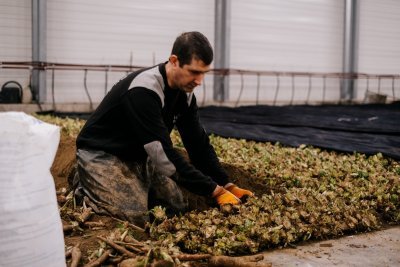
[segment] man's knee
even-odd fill
[[[184,213],[188,210],[188,202],[178,185],[171,179],[167,177],[163,176],[156,176],[152,181],[152,185],[149,191],[149,208],[160,205],[166,208],[166,212],[168,217]]]
[[[77,154],[78,162],[77,173],[75,178],[78,182],[75,192],[77,197],[83,196],[87,196],[91,202],[102,214],[106,214],[136,223],[142,223],[148,220],[147,211],[148,213],[148,183],[142,179],[142,167],[138,164],[129,164],[112,155],[102,151],[93,151],[79,150]]]

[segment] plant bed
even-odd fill
[[[104,262],[115,266],[120,262],[133,256],[113,247],[103,239],[108,238],[136,255],[130,264],[147,261],[148,265],[160,262],[168,261],[175,266],[187,266],[189,261],[184,261],[182,254],[201,254],[204,258],[187,258],[199,265],[212,264],[210,256],[236,256],[254,254],[270,248],[290,246],[304,240],[317,240],[379,229],[388,224],[400,224],[400,163],[379,154],[370,156],[357,153],[345,154],[302,145],[296,148],[275,144],[223,138],[215,136],[209,137],[223,166],[234,182],[243,187],[253,190],[256,196],[238,207],[226,207],[220,209],[207,199],[184,192],[191,200],[193,211],[178,217],[167,219],[162,215],[162,207],[154,211],[160,213],[159,219],[149,225],[142,231],[129,224],[110,217],[93,214],[84,207],[74,206],[73,198],[68,189],[67,179],[75,160],[75,138],[84,122],[79,120],[63,119],[39,115],[39,119],[62,126],[61,142],[53,166],[52,171],[59,197],[60,214],[66,229],[64,233],[67,254],[77,243],[81,252],[79,267],[96,260],[106,253],[110,254]],[[185,153],[178,135],[175,131],[171,136],[176,147]],[[240,264],[249,264],[249,259],[241,259]],[[256,266],[267,262],[262,261],[248,266]],[[89,214],[85,220],[81,219],[84,212]],[[68,263],[72,262],[68,256]]]

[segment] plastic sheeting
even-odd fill
[[[376,104],[360,105],[286,106],[247,106],[235,108],[211,106],[199,109],[201,120],[207,132],[225,137],[240,138],[258,141],[278,142],[285,145],[296,147],[303,144],[344,152],[358,152],[370,155],[380,152],[385,155],[400,160],[400,101],[392,104],[380,105]]]

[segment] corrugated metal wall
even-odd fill
[[[360,6],[359,37],[358,70],[361,73],[388,74],[400,74],[400,1],[396,0],[386,0],[382,1],[366,0],[358,1]],[[363,100],[367,87],[369,91],[388,95],[390,100],[394,89],[397,93],[396,97],[400,98],[400,80],[386,79],[370,79],[367,84],[367,79],[360,79],[358,82],[358,90],[357,99]]]
[[[0,5],[0,61],[31,61],[32,55],[31,46],[32,48],[31,37],[31,0],[1,0]],[[29,71],[19,71],[3,69],[0,68],[0,86],[6,82],[12,80],[16,81],[24,85],[28,85],[29,75]]]
[[[231,67],[246,69],[294,72],[341,72],[342,58],[344,11],[344,2],[335,0],[289,0],[285,1],[265,0],[254,0],[250,1],[232,1],[231,50]],[[261,99],[273,99],[276,93],[277,77],[260,77],[260,88],[259,95]],[[280,77],[277,101],[291,100],[292,84],[292,77]],[[293,98],[304,103],[309,84],[309,77],[295,77],[295,94]],[[254,100],[256,96],[257,82],[257,77],[245,78],[246,93],[242,93],[242,100]],[[310,96],[310,100],[322,100],[322,79],[312,79],[312,88]],[[339,95],[338,86],[338,81],[328,79],[327,92],[327,99],[338,99]],[[233,77],[231,79],[231,87],[230,96],[232,100],[238,97],[240,85],[240,77]]]
[[[172,0],[168,1],[96,0],[77,1],[47,0],[47,61],[63,63],[143,65],[149,66],[167,59],[175,37],[183,31],[197,30],[205,33],[213,44],[214,41],[214,0]],[[344,1],[330,0],[254,0],[240,1],[236,0],[231,3],[231,37],[230,58],[231,68],[259,70],[315,72],[342,72]],[[359,0],[359,31],[358,72],[365,73],[398,74],[400,69],[400,2],[396,0]],[[258,93],[260,101],[267,99],[287,102],[291,100],[303,102],[309,97],[310,102],[322,100],[337,101],[340,95],[340,84],[338,79],[330,78],[324,79],[304,77],[279,77],[279,92],[276,91],[278,82],[277,77],[260,77],[257,87],[257,76],[244,76],[243,83],[242,101],[254,101]],[[31,61],[31,0],[1,0],[0,5],[0,61]],[[88,102],[84,89],[84,71],[55,71],[55,102]],[[111,85],[125,74],[109,72],[107,86],[105,72],[88,71],[87,76],[87,86],[93,101],[99,102]],[[0,69],[0,85],[9,80],[14,79],[26,85],[29,77],[28,71]],[[368,84],[370,90],[392,95],[393,81],[371,79]],[[230,77],[230,100],[235,101],[239,95],[242,84],[239,74]],[[358,100],[363,99],[367,83],[366,79],[357,81]],[[206,100],[212,100],[212,76],[206,76]],[[47,99],[51,101],[52,72],[48,72]],[[203,88],[198,88],[197,93],[199,101],[204,100]],[[398,92],[399,80],[394,85]],[[326,89],[325,96],[322,88]]]
[[[169,54],[172,42],[179,33],[188,30],[200,30],[212,38],[214,21],[214,2],[210,0],[205,1],[185,0],[163,1],[164,0],[143,1],[117,0],[112,1],[104,0],[88,0],[84,1],[76,0],[48,0],[48,60],[71,63],[108,64],[130,64],[130,55],[133,54],[133,65],[153,65],[153,54],[156,62],[166,60]]]
[[[273,0],[254,0],[250,1],[232,1],[232,10],[231,67],[260,70],[271,69],[281,71],[302,71],[335,72],[341,69],[341,59],[343,28],[343,1],[331,0],[318,1],[298,0],[277,1]]]
[[[141,66],[150,66],[167,60],[174,40],[182,31],[197,30],[206,34],[213,43],[214,12],[214,1],[177,0],[171,1],[156,0],[152,1],[110,0],[89,0],[85,1],[73,0],[50,0],[48,4],[48,61],[67,63],[136,65]],[[57,102],[88,101],[83,86],[84,72],[56,71],[55,88],[57,88],[55,97]],[[105,94],[105,73],[89,72],[87,76],[87,84],[88,90],[94,102],[100,101]],[[109,76],[108,88],[125,74],[110,72]]]

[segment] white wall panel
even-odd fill
[[[203,32],[213,44],[214,10],[214,0],[203,1],[187,0],[158,1],[128,0],[89,0],[85,1],[73,0],[48,0],[48,61],[64,63],[99,64],[114,64],[148,66],[167,60],[174,40],[182,32],[195,30]],[[83,86],[79,86],[79,82],[75,82],[75,87],[68,86],[71,80],[77,79],[83,84],[83,74],[57,81],[58,99],[66,102],[77,101],[85,101]],[[100,101],[104,94],[104,74],[89,74],[88,79],[92,92],[93,101]],[[120,77],[109,81],[110,86],[125,74],[120,72]]]
[[[156,61],[165,60],[168,56],[172,43],[177,35],[183,31],[196,30],[204,32],[213,41],[213,0],[197,1],[177,0],[169,1],[117,0],[113,1],[103,0],[89,0],[85,1],[73,0],[66,1],[62,0],[48,0],[48,60],[53,61],[77,63],[108,64],[129,64],[131,51],[133,55],[133,63],[137,65],[153,65],[153,53],[155,53]]]
[[[268,0],[250,0],[246,1],[233,1],[231,19],[231,68],[258,70],[316,72],[340,72],[342,64],[343,30],[344,17],[344,1],[330,0],[290,0],[286,1]],[[291,98],[291,77],[282,78],[280,93],[280,100],[284,101]],[[304,83],[304,78],[296,78],[297,95],[303,94],[304,88],[308,86],[308,77]],[[231,100],[235,99],[239,85],[235,78],[231,78]],[[247,91],[244,97],[254,95],[251,88],[257,87],[254,81],[248,80]],[[317,92],[322,88],[313,88],[311,98],[315,100],[320,98]],[[262,84],[263,91],[271,91],[266,84]],[[271,99],[270,94],[262,99]],[[340,89],[329,87],[330,91]],[[313,84],[318,85],[317,80]],[[269,79],[275,80],[274,76]]]
[[[30,61],[32,53],[31,48],[31,0],[0,0],[0,61]],[[28,84],[28,78],[29,72],[22,70],[6,70],[0,68],[0,87],[7,81],[12,80],[17,81],[24,86]]]
[[[214,0],[156,0],[152,1],[136,0],[47,0],[47,58],[48,62],[94,64],[115,64],[149,66],[167,59],[176,36],[184,31],[198,30],[206,34],[214,44]],[[243,1],[231,0],[231,14],[230,67],[239,69],[311,72],[342,72],[342,58],[344,18],[344,1],[330,0],[249,0]],[[358,72],[373,74],[400,74],[400,1],[396,0],[359,0]],[[0,61],[31,61],[31,0],[1,0],[0,5]],[[295,91],[292,97],[293,82],[290,76],[281,76],[277,101],[281,103],[309,101],[339,101],[340,79],[332,78],[312,78],[311,92],[308,77],[295,77]],[[88,102],[84,87],[84,71],[55,71],[55,98],[57,102]],[[358,100],[362,100],[367,89],[392,96],[393,92],[400,97],[400,80],[380,79],[361,79],[356,82]],[[105,91],[105,73],[89,71],[87,78],[88,89],[93,101],[98,102],[103,98]],[[261,76],[258,95],[260,102],[267,101],[271,103],[276,95],[277,81],[276,76]],[[254,103],[257,96],[257,76],[244,76],[244,89],[241,96],[243,103]],[[28,82],[29,72],[24,70],[6,70],[0,68],[0,85],[9,80],[16,80],[25,86]],[[240,93],[241,78],[238,74],[230,77],[230,101],[235,102]],[[211,74],[205,79],[206,101],[212,100],[213,80]],[[109,72],[108,87],[123,77],[126,73]],[[48,70],[47,79],[48,93],[47,100],[52,102],[52,73]],[[196,93],[200,103],[204,97],[204,87],[199,87]]]
[[[250,0],[246,1],[232,1],[231,47],[231,67],[236,68],[246,68],[258,70],[264,70],[269,69],[285,71],[338,71],[341,67],[341,56],[343,37],[343,1],[331,0],[291,0],[287,1],[267,0]]]
[[[359,2],[360,9],[359,34],[358,67],[358,72],[370,74],[400,74],[400,1],[396,0],[386,0],[380,1],[364,0]],[[382,79],[380,83],[378,79],[370,79],[369,84],[369,91],[385,94],[391,97],[393,94],[393,83],[392,79]],[[359,100],[363,99],[367,88],[367,81],[364,79],[358,82],[358,92],[357,97]],[[394,84],[396,97],[400,98],[400,80],[396,79]]]

